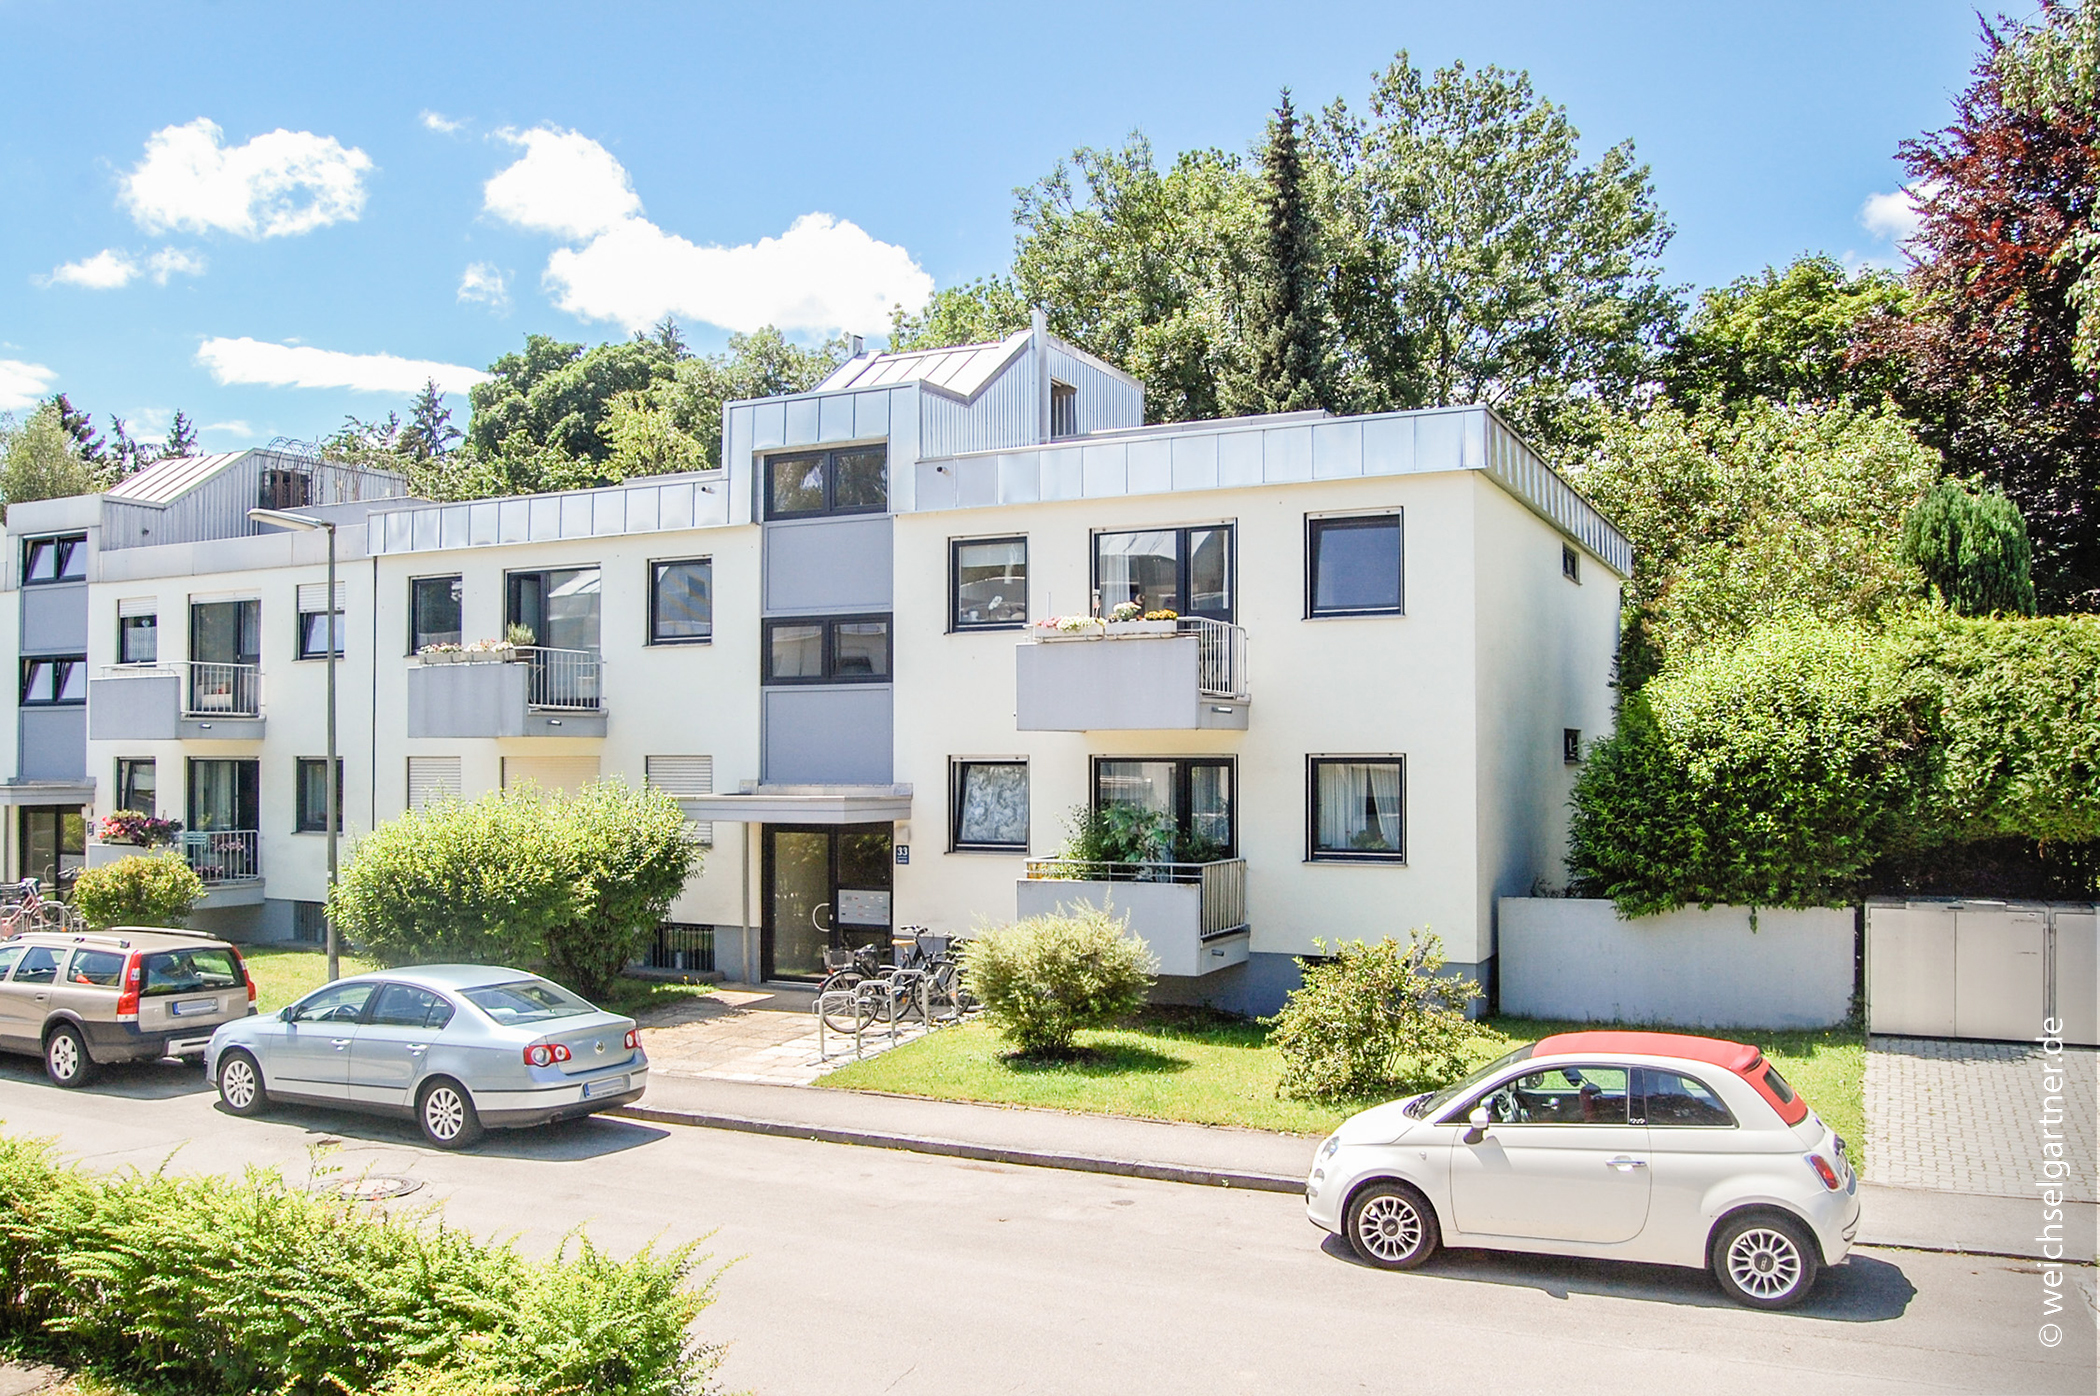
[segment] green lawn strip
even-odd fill
[[[257,982],[257,1010],[267,1013],[287,1005],[328,982],[326,955],[319,950],[303,946],[296,947],[245,945],[238,948]],[[346,976],[364,973],[377,968],[374,962],[356,956],[344,955],[340,957],[341,975]]]

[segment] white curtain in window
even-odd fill
[[[957,833],[959,844],[992,844],[1026,847],[1029,837],[1026,765],[1015,763],[967,763],[962,766],[959,793],[960,811]]]
[[[1317,849],[1324,852],[1401,853],[1400,763],[1396,762],[1321,762],[1317,768],[1318,819]]]

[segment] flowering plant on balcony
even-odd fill
[[[172,843],[183,827],[180,821],[162,819],[137,810],[119,809],[99,820],[97,834],[104,844],[127,844],[146,847]]]
[[[1144,609],[1141,604],[1134,601],[1124,601],[1111,608],[1108,619],[1117,622],[1125,622],[1137,620],[1143,617]]]
[[[1175,621],[1179,619],[1178,612],[1172,609],[1158,609],[1145,612],[1141,618],[1147,621]]]
[[[417,657],[425,664],[496,662],[506,662],[516,657],[516,647],[509,640],[481,639],[466,644],[442,643],[423,646],[417,650]]]
[[[1101,628],[1104,623],[1099,617],[1076,615],[1070,616],[1050,617],[1036,623],[1035,629],[1061,634],[1081,634]]]

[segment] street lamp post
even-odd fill
[[[337,608],[337,530],[334,522],[279,510],[256,508],[248,510],[250,520],[298,531],[326,531],[327,554],[326,729],[325,781],[324,790],[328,893],[330,901],[338,879],[339,816],[337,706],[337,676],[340,612]],[[328,981],[339,979],[339,940],[331,911],[324,914]]]

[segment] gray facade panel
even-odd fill
[[[827,688],[770,688],[763,693],[763,781],[770,784],[887,785],[893,781],[893,692],[888,686],[860,686]]]
[[[1197,673],[1198,643],[1195,636],[1176,636],[1138,639],[1087,639],[1042,641],[1016,645],[1016,729],[1024,731],[1169,730],[1203,726]]]
[[[764,606],[768,614],[838,613],[889,610],[892,604],[893,554],[892,519],[885,514],[769,523],[764,532]]]
[[[178,738],[182,679],[178,673],[160,672],[90,679],[88,694],[89,733],[96,741],[135,741],[174,740]]]
[[[453,664],[411,667],[407,673],[406,735],[411,738],[483,738],[523,736],[529,665],[504,663]]]
[[[20,778],[27,780],[85,780],[86,706],[76,706],[20,709]]]
[[[21,591],[21,651],[26,654],[80,654],[85,652],[88,633],[88,586],[82,583],[24,587]]]

